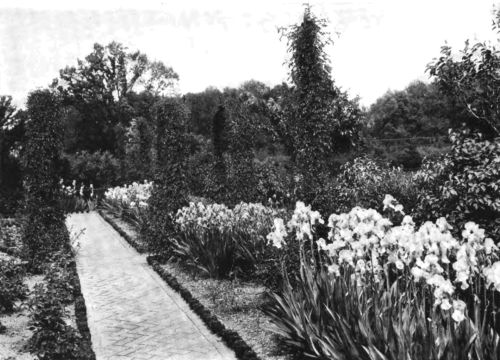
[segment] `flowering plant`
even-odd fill
[[[97,203],[97,199],[95,195],[94,190],[93,184],[86,186],[82,183],[78,187],[76,180],[72,181],[71,185],[64,185],[64,181],[62,178],[60,181],[60,188],[61,192],[60,205],[66,212],[73,212],[90,211],[95,209]]]
[[[360,319],[367,328],[363,336],[367,334],[370,327],[378,323],[382,332],[397,320],[399,335],[406,334],[409,344],[416,341],[408,327],[418,327],[430,337],[432,346],[438,347],[455,345],[454,351],[459,351],[464,336],[482,352],[489,351],[484,344],[489,342],[495,344],[493,353],[498,350],[499,337],[495,323],[481,316],[489,312],[496,314],[495,291],[500,289],[500,252],[494,241],[486,236],[483,229],[473,222],[466,223],[459,239],[450,233],[451,227],[443,217],[434,222],[427,221],[418,228],[410,216],[404,215],[403,208],[389,194],[384,200],[384,208],[393,214],[398,213],[402,219],[399,225],[394,225],[392,221],[375,210],[356,207],[347,213],[331,215],[328,220],[328,237],[316,239],[315,226],[323,221],[318,214],[299,202],[291,219],[285,227],[283,219],[275,219],[273,230],[267,238],[275,246],[281,248],[294,241],[303,242],[308,240],[316,244],[314,255],[308,259],[302,254],[299,288],[286,287],[283,296],[276,295],[277,305],[272,314],[275,322],[293,338],[300,337],[307,343],[309,330],[299,335],[289,323],[302,327],[307,326],[295,323],[297,316],[291,313],[291,308],[311,302],[303,297],[321,298],[319,302],[323,304],[318,309],[303,308],[305,312],[317,311],[316,318],[304,319],[300,323],[318,327],[327,318],[342,316],[353,316],[324,296],[336,298],[335,291],[354,293],[351,306],[358,307]],[[332,348],[324,348],[318,354],[331,356]],[[333,338],[338,337],[338,330],[332,333],[326,330],[319,333],[330,333]],[[417,323],[406,322],[410,319],[400,316],[412,316]],[[392,313],[389,308],[399,308],[399,313]],[[387,310],[387,323],[379,323],[385,316]],[[394,341],[386,338],[383,342]],[[325,305],[328,311],[322,310]]]
[[[187,206],[179,209],[176,215],[176,222],[179,228],[179,236],[175,242],[176,253],[199,269],[213,277],[226,277],[235,273],[253,269],[258,259],[262,257],[267,247],[265,237],[271,229],[274,217],[279,216],[283,212],[257,203],[239,203],[232,209],[222,204],[213,204],[205,205],[200,202],[196,203],[192,202]]]
[[[104,199],[103,204],[106,209],[116,216],[124,219],[128,221],[138,228],[140,228],[144,222],[145,210],[148,206],[148,201],[151,195],[153,187],[153,182],[146,180],[142,183],[133,182],[132,184],[119,187],[109,188],[104,194]]]

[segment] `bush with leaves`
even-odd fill
[[[26,140],[22,155],[25,175],[24,183],[26,197],[25,214],[23,229],[23,240],[24,248],[23,255],[27,259],[29,268],[35,271],[39,270],[42,263],[47,260],[51,253],[58,250],[68,241],[63,210],[59,208],[58,203],[61,193],[59,182],[61,177],[61,157],[63,142],[63,134],[59,116],[59,102],[55,95],[47,90],[37,90],[29,95],[27,102],[28,115],[30,120],[26,123]]]
[[[431,220],[444,215],[455,227],[460,227],[469,221],[474,221],[483,227],[489,235],[497,239],[500,235],[500,139],[485,140],[481,134],[473,133],[468,129],[461,132],[451,133],[452,149],[438,161],[434,161],[425,163],[422,170],[415,176],[421,190],[415,216],[420,220]]]
[[[32,322],[35,329],[32,337],[30,340],[30,350],[42,360],[62,360],[85,359],[82,354],[81,341],[81,336],[75,329],[66,323],[65,319],[66,311],[64,303],[60,298],[59,290],[52,286],[36,285],[34,292],[34,298],[30,306],[33,308],[32,318]]]
[[[155,104],[152,110],[154,121],[154,132],[155,136],[153,147],[154,169],[153,190],[148,201],[147,214],[147,221],[141,229],[141,236],[153,252],[160,253],[168,252],[171,248],[171,238],[176,234],[175,223],[175,215],[178,209],[187,205],[188,188],[186,178],[186,173],[188,153],[187,128],[188,111],[185,105],[178,98],[166,98]]]
[[[416,206],[417,199],[419,195],[419,189],[411,174],[404,171],[400,168],[392,167],[378,162],[367,157],[359,157],[351,161],[346,163],[340,167],[340,171],[338,175],[325,183],[325,189],[318,195],[311,204],[323,214],[345,212],[357,206],[381,210],[382,201],[386,194],[393,194],[401,203],[404,207],[410,211]]]
[[[21,300],[25,298],[27,294],[27,288],[23,281],[24,281],[25,270],[22,265],[11,260],[0,259],[0,312],[9,312],[13,311],[16,300]]]
[[[293,194],[293,186],[288,167],[288,160],[278,157],[267,157],[264,161],[255,160],[255,167],[257,182],[257,197],[262,203],[267,202],[270,198],[274,202],[278,202],[283,205],[288,206]]]
[[[53,253],[48,263],[43,266],[44,276],[44,282],[35,286],[34,295],[29,301],[28,305],[32,311],[31,316],[31,322],[34,328],[33,334],[29,342],[30,349],[39,359],[50,360],[91,360],[96,358],[90,347],[89,338],[84,338],[78,330],[67,322],[68,314],[67,308],[75,302],[75,292],[78,282],[74,257],[74,252],[68,241],[60,251]]]
[[[82,151],[74,154],[65,155],[66,166],[64,178],[71,179],[88,186],[92,183],[95,188],[105,188],[119,184],[123,181],[122,170],[120,161],[112,154],[108,151],[98,151],[94,152]]]
[[[500,68],[500,51],[494,46],[485,42],[478,42],[472,45],[467,39],[464,49],[460,52],[460,56],[456,55],[448,44],[441,47],[441,56],[428,65],[428,72],[435,80],[440,90],[451,98],[470,115],[464,120],[469,128],[483,133],[486,138],[491,139],[500,136],[500,110],[497,105],[500,99],[500,79],[498,75]],[[500,10],[497,10],[493,20],[493,28],[498,34],[500,31]]]

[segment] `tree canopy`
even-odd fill
[[[54,80],[52,85],[61,95],[66,108],[64,115],[67,130],[71,133],[79,135],[73,141],[69,141],[67,151],[73,152],[81,150],[95,151],[100,150],[108,150],[116,154],[124,151],[121,145],[126,128],[135,114],[133,105],[138,102],[136,94],[143,93],[153,98],[173,92],[179,76],[173,69],[158,61],[150,61],[147,56],[139,51],[130,51],[120,43],[112,42],[106,46],[95,44],[92,52],[82,60],[78,60],[76,67],[67,67],[61,70],[59,78]]]

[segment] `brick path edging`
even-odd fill
[[[79,332],[84,340],[85,352],[88,357],[88,360],[95,360],[96,358],[95,354],[92,348],[91,333],[88,324],[87,314],[87,310],[84,297],[81,290],[81,286],[79,277],[76,266],[76,262],[72,261],[70,265],[70,270],[73,274],[74,281],[73,286],[74,284],[75,310],[76,324]]]
[[[181,295],[193,312],[199,316],[211,332],[220,337],[228,347],[235,352],[236,356],[239,360],[261,360],[255,352],[241,337],[236,331],[228,329],[225,326],[220,320],[201,304],[201,302],[192,295],[191,292],[181,285],[176,278],[161,266],[159,261],[162,257],[158,256],[148,256],[146,259],[148,263],[170,287]]]

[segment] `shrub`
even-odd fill
[[[444,215],[457,229],[463,227],[466,222],[473,221],[485,228],[488,234],[497,239],[500,233],[500,142],[496,140],[484,140],[480,134],[472,134],[469,130],[465,130],[460,133],[451,133],[452,147],[451,151],[443,156],[437,161],[429,161],[424,164],[422,170],[416,174],[415,179],[421,189],[418,200],[418,207],[416,211],[416,218],[422,221],[435,219]]]
[[[174,219],[176,211],[187,204],[187,190],[186,173],[188,150],[188,145],[186,131],[188,112],[185,106],[178,98],[166,98],[154,105],[152,112],[155,124],[154,132],[155,136],[153,148],[154,168],[154,184],[152,194],[148,201],[147,214],[147,223],[141,228],[141,236],[153,252],[160,253],[168,252],[171,248],[171,239],[175,234],[175,228]]]
[[[384,198],[385,194],[393,194],[409,212],[416,206],[419,190],[411,174],[404,171],[400,168],[391,167],[377,162],[367,157],[360,157],[341,166],[339,174],[332,180],[325,183],[323,189],[318,190],[318,195],[311,204],[323,214],[339,213],[348,211],[356,206],[381,210],[381,205]]]
[[[67,306],[75,302],[75,292],[78,282],[73,251],[67,242],[60,251],[53,253],[50,259],[50,263],[46,264],[43,269],[45,274],[44,283],[36,285],[34,291],[34,297],[27,303],[32,310],[31,314],[34,331],[29,343],[30,349],[40,359],[52,360],[95,359],[94,354],[88,347],[81,335],[75,328],[67,323]]]
[[[264,161],[256,161],[255,165],[257,182],[257,197],[261,202],[265,202],[271,199],[276,202],[285,203],[287,206],[293,193],[292,180],[287,167],[287,159],[267,157]]]
[[[21,236],[22,234],[20,226],[17,222],[11,222],[9,223],[1,221],[0,224],[0,243],[4,246],[8,248],[19,248],[21,245]]]
[[[65,178],[75,180],[79,183],[88,185],[93,184],[97,190],[97,188],[105,188],[119,184],[123,181],[122,171],[120,161],[108,151],[98,151],[94,152],[83,151],[73,154],[64,155],[69,168]]]
[[[35,297],[31,304],[33,309],[32,318],[35,329],[32,337],[30,340],[30,347],[32,352],[37,355],[40,360],[61,360],[84,359],[82,355],[81,338],[77,331],[67,324],[64,319],[65,311],[64,303],[60,300],[58,290],[51,286],[45,287],[39,284],[35,288]]]
[[[23,255],[27,258],[30,270],[39,270],[40,265],[46,260],[51,253],[61,248],[68,241],[64,213],[58,206],[60,195],[60,189],[59,182],[61,170],[61,155],[63,143],[63,135],[59,115],[59,101],[49,90],[38,90],[29,95],[27,103],[28,113],[30,120],[26,125],[26,141],[23,151],[23,160],[25,177],[24,181],[26,197],[26,204],[25,208],[26,214],[23,227],[23,240],[24,248]]]
[[[25,272],[23,266],[11,260],[0,259],[0,312],[9,312],[13,311],[15,302],[25,298],[27,293],[27,288],[23,282]]]
[[[200,140],[199,147],[189,158],[187,163],[186,176],[189,192],[190,195],[201,197],[214,198],[213,194],[217,193],[219,188],[219,184],[216,179],[216,173],[214,173],[214,156],[210,148],[210,144],[206,141]]]

